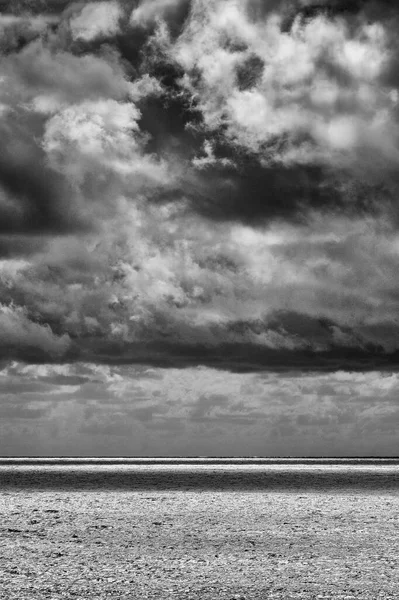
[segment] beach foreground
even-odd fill
[[[170,491],[166,492],[64,491],[4,491],[0,493],[1,543],[0,568],[0,598],[14,599],[117,598],[129,600],[178,598],[183,599],[297,599],[302,598],[361,599],[397,598],[399,586],[399,496],[395,494],[367,494],[228,492]]]

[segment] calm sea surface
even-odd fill
[[[131,459],[121,458],[2,458],[0,462],[0,491],[23,489],[40,490],[143,490],[253,491],[278,491],[305,492],[312,491],[378,493],[399,493],[399,458],[375,459],[317,459],[283,458],[279,459],[247,458],[138,458]]]

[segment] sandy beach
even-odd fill
[[[8,600],[79,598],[117,598],[128,600],[180,598],[185,600],[238,599],[352,599],[397,598],[399,586],[399,496],[395,493],[372,494],[223,492],[19,491],[0,492],[1,542],[0,569],[0,597]]]

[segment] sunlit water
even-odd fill
[[[133,459],[119,458],[108,459],[90,458],[79,459],[73,458],[0,458],[0,491],[15,489],[50,490],[135,490],[248,491],[289,491],[293,492],[310,491],[381,493],[399,493],[399,459],[313,459],[207,458],[137,458]]]

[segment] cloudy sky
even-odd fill
[[[399,341],[399,9],[387,1],[347,0],[114,0],[85,2],[62,0],[0,0],[0,455],[398,455]]]

